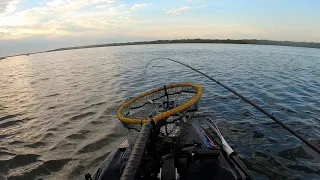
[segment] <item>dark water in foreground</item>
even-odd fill
[[[177,44],[175,45],[151,45],[112,47],[75,50],[9,58],[0,61],[0,179],[79,179],[87,172],[93,173],[109,152],[116,148],[120,140],[127,132],[115,117],[115,113],[120,104],[124,100],[148,89],[172,82],[192,81],[201,84],[204,88],[204,95],[200,102],[200,113],[208,115],[220,121],[219,126],[232,147],[237,151],[258,179],[320,179],[320,157],[285,130],[239,99],[225,90],[197,74],[179,65],[163,61],[154,62],[149,68],[145,77],[143,71],[147,61],[155,57],[167,57],[179,60],[198,68],[235,89],[269,111],[310,140],[319,145],[320,139],[320,49],[271,46],[207,44]]]

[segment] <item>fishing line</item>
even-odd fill
[[[273,120],[281,126],[287,130],[292,134],[298,138],[311,148],[317,152],[319,155],[320,153],[320,149],[312,143],[305,138],[299,134],[294,130],[282,122],[281,121],[281,120],[269,113],[265,110],[259,106],[237,92],[231,88],[217,80],[204,73],[197,69],[189,65],[179,61],[173,59],[167,58],[163,58],[159,57],[161,58],[154,58],[149,61],[146,65],[144,71],[144,75],[146,72],[146,70],[148,66],[152,61],[159,60],[166,60],[174,62],[182,65],[188,68],[197,72],[211,80],[234,94],[257,109],[258,110]]]

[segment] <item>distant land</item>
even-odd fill
[[[316,48],[320,48],[320,43],[310,42],[304,42],[282,41],[263,40],[249,39],[235,40],[229,39],[180,39],[176,40],[164,40],[146,41],[134,42],[120,43],[102,44],[94,45],[80,46],[74,47],[60,48],[47,51],[45,52],[60,51],[73,49],[94,48],[99,47],[116,46],[133,45],[154,44],[165,44],[186,43],[213,43],[234,44],[248,44],[267,45],[271,45],[288,46],[301,47]]]
[[[166,40],[144,41],[137,42],[117,43],[112,43],[104,44],[90,45],[82,46],[70,47],[54,49],[46,51],[33,53],[28,53],[17,55],[12,55],[14,56],[27,55],[41,53],[59,51],[70,50],[74,49],[95,48],[99,47],[118,46],[133,45],[154,44],[168,44],[189,43],[212,43],[233,44],[245,44],[266,45],[288,46],[298,47],[317,48],[319,48],[320,50],[320,43],[316,42],[305,42],[283,41],[266,40],[248,39],[243,39],[239,40],[229,39],[179,39],[175,40]],[[6,57],[0,57],[0,60],[4,58]],[[9,57],[13,57],[11,56],[6,56]]]

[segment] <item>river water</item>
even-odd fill
[[[182,61],[207,73],[211,76],[230,86],[280,119],[285,123],[319,146],[320,142],[320,49],[274,46],[210,44],[171,44],[169,45],[140,45],[71,50],[8,58],[0,61],[0,179],[81,179],[86,172],[93,173],[110,151],[114,150],[127,132],[115,116],[117,108],[126,98],[134,96],[146,90],[174,82],[195,82],[204,86],[204,94],[199,103],[199,113],[208,115],[218,121],[222,132],[232,147],[236,150],[257,179],[320,179],[320,156],[271,120],[232,94],[200,75],[180,65],[162,60],[152,62],[144,75],[145,64],[151,59],[157,57],[167,57]]]

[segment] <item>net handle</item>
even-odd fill
[[[172,109],[157,115],[152,118],[155,123],[160,120],[168,117],[178,113],[190,107],[198,101],[202,95],[203,90],[201,86],[197,84],[193,83],[181,83],[177,84],[171,84],[167,86],[166,85],[166,90],[178,87],[192,87],[196,88],[197,91],[195,96],[185,103],[176,107]],[[159,87],[159,88],[148,91],[137,96],[129,100],[122,104],[117,112],[117,115],[118,119],[124,123],[129,124],[139,124],[141,125],[146,123],[150,121],[149,119],[145,119],[127,118],[122,115],[122,111],[130,105],[130,104],[135,102],[144,97],[157,92],[164,90],[164,87]]]

